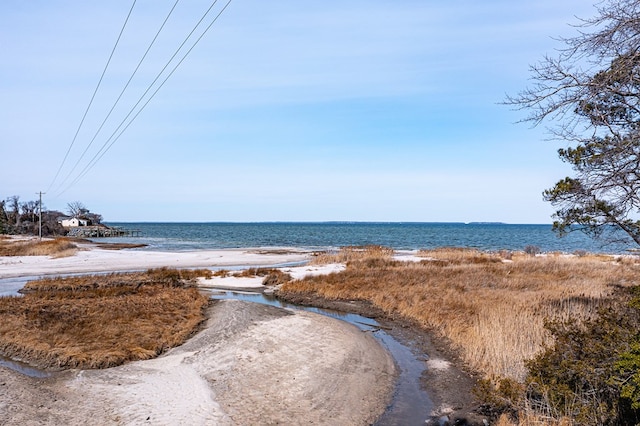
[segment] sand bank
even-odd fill
[[[197,425],[292,424],[359,425],[370,424],[383,412],[392,392],[396,372],[392,358],[371,336],[344,322],[307,312],[292,312],[273,307],[238,301],[218,301],[210,310],[206,327],[184,345],[173,349],[157,359],[135,362],[105,370],[69,371],[47,379],[30,378],[0,367],[0,423],[10,425],[49,424],[85,425],[89,419],[92,424],[184,424]]]
[[[271,266],[304,261],[309,259],[309,253],[302,250],[281,250],[241,249],[207,250],[187,252],[161,252],[138,250],[106,250],[98,248],[80,251],[73,256],[58,258],[53,258],[46,256],[30,256],[0,257],[0,278],[58,274],[141,270],[160,267],[189,268],[219,268],[245,266]]]
[[[201,288],[224,289],[253,289],[257,290],[264,289],[263,283],[264,277],[257,276],[255,277],[247,277],[231,274],[230,276],[224,277],[215,276],[209,279],[202,277],[198,279],[198,284]],[[292,267],[285,267],[279,268],[282,272],[287,273],[294,279],[301,279],[307,276],[322,275],[342,271],[346,268],[344,264],[329,264],[325,265],[307,265]]]

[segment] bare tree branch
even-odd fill
[[[640,112],[640,0],[608,0],[598,4],[596,17],[579,20],[577,36],[559,39],[564,46],[555,57],[545,56],[538,64],[531,66],[533,85],[515,96],[508,96],[504,103],[529,113],[524,120],[538,126],[544,122],[554,139],[564,142],[566,146],[558,151],[561,160],[573,166],[574,176],[560,180],[554,187],[543,192],[545,199],[557,207],[554,226],[561,234],[577,229],[596,236],[621,231],[636,244],[640,245]]]

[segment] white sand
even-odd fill
[[[419,262],[425,260],[425,257],[418,256],[418,250],[396,250],[393,257],[395,261],[396,260],[410,262]]]
[[[236,289],[260,289],[264,288],[262,284],[264,277],[250,277],[234,276],[232,272],[232,275],[225,277],[213,277],[210,279],[202,278],[198,278],[198,286],[205,288]],[[345,264],[329,264],[325,265],[307,265],[303,266],[278,268],[282,271],[290,274],[295,279],[301,279],[307,276],[330,274],[330,273],[339,272],[345,269]]]
[[[80,251],[73,256],[58,258],[51,258],[47,256],[34,256],[0,257],[0,278],[71,273],[143,270],[150,268],[165,267],[188,268],[216,268],[246,266],[265,266],[278,265],[308,260],[309,254],[303,251],[286,253],[279,251],[236,249],[195,251],[191,252],[159,252],[139,250],[108,250],[93,248],[93,249]]]

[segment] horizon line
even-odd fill
[[[128,223],[151,224],[442,224],[449,225],[453,224],[458,225],[547,225],[551,226],[553,223],[515,223],[496,221],[471,221],[467,222],[461,221],[365,221],[341,220],[313,221],[280,220],[254,221],[173,221],[169,220],[157,221],[137,221],[115,220],[107,220],[102,223]]]

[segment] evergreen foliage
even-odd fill
[[[531,67],[534,84],[516,97],[509,97],[506,103],[528,110],[530,114],[525,120],[535,123],[550,122],[551,136],[569,145],[558,150],[559,157],[573,168],[574,176],[561,179],[551,188],[544,192],[544,198],[558,208],[555,214],[554,229],[561,234],[577,229],[597,237],[617,238],[620,234],[640,246],[640,0],[609,0],[598,4],[598,13],[596,17],[582,21],[577,37],[563,39],[564,47],[556,57],[546,57],[538,64]]]
[[[640,301],[638,287],[634,287],[619,307],[603,310],[597,319],[580,323],[573,321],[562,323],[558,322],[547,324],[555,339],[555,345],[547,348],[527,365],[529,372],[526,383],[528,403],[537,410],[555,418],[568,417],[577,424],[592,425],[637,425],[640,421]]]

